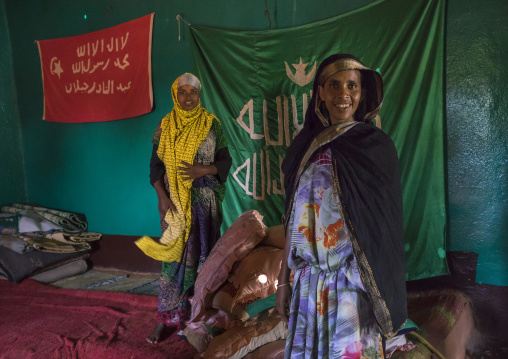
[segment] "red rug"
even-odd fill
[[[157,345],[147,343],[145,338],[153,327],[157,303],[157,297],[107,292],[60,289],[40,284],[33,280],[29,279],[17,284],[0,279],[0,359],[13,358],[133,358],[163,358],[192,359],[197,353],[191,345],[179,337],[174,330],[170,335]]]

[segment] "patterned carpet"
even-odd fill
[[[107,272],[92,269],[82,274],[69,277],[50,283],[49,285],[60,288],[86,290],[94,290],[110,292],[114,292],[135,294],[153,296],[157,296],[159,284],[159,275],[151,274],[135,274],[121,271]]]

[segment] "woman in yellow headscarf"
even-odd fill
[[[146,339],[151,343],[156,343],[160,340],[162,331],[166,325],[182,328],[190,313],[190,304],[187,297],[192,296],[194,282],[198,271],[220,236],[220,227],[222,220],[222,202],[224,195],[226,179],[232,162],[220,123],[216,117],[200,105],[201,84],[196,76],[186,73],[176,79],[171,89],[174,105],[173,109],[161,121],[153,137],[153,150],[150,165],[150,180],[156,191],[161,222],[162,237],[158,243],[147,237],[140,238],[136,243],[147,255],[162,262],[162,267],[159,292],[157,321],[153,330]]]

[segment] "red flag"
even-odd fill
[[[106,29],[86,34],[70,37],[38,41],[42,72],[44,99],[44,108],[43,119],[48,121],[73,123],[109,121],[133,117],[150,112],[153,105],[153,98],[151,74],[151,50],[153,17],[153,13],[140,18]]]

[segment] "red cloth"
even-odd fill
[[[145,339],[155,324],[154,318],[157,304],[157,297],[108,292],[60,289],[40,284],[30,278],[17,284],[0,279],[0,358],[7,358],[134,358],[168,358],[191,359],[197,352],[190,344],[180,338],[175,331],[159,344],[149,344]]]
[[[71,37],[38,41],[42,72],[44,99],[44,108],[43,119],[48,121],[73,123],[110,121],[138,116],[150,112],[153,104],[153,97],[151,77],[151,53],[153,13],[145,16],[107,29]]]

